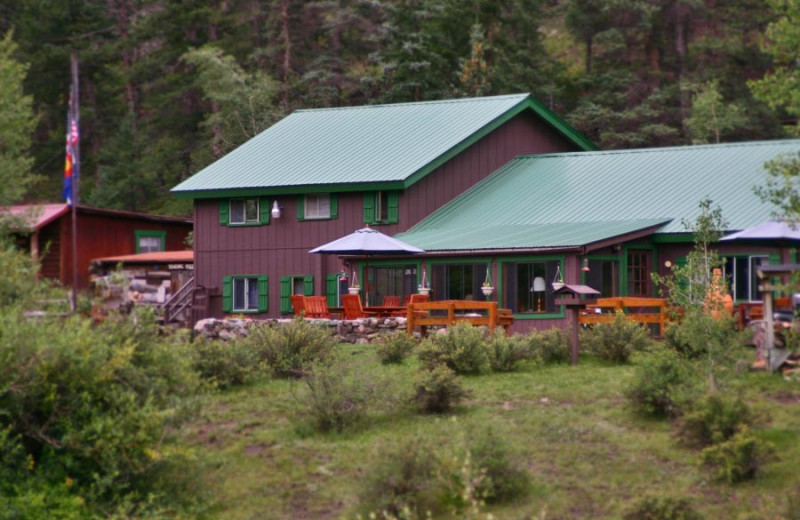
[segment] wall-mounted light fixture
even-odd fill
[[[279,205],[277,201],[274,201],[273,206],[271,210],[271,217],[274,219],[280,219],[282,214],[282,209]]]

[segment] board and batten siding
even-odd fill
[[[221,288],[223,276],[236,275],[265,274],[269,276],[269,311],[262,316],[278,317],[280,312],[280,277],[288,275],[314,275],[314,294],[325,295],[325,275],[342,270],[342,264],[335,255],[311,255],[309,250],[363,227],[363,192],[338,193],[338,219],[297,221],[298,195],[267,196],[270,206],[276,199],[282,209],[282,217],[262,226],[224,226],[219,224],[219,201],[215,199],[195,199],[195,284],[210,289],[209,316],[222,316]],[[523,154],[575,151],[576,147],[531,113],[521,113],[439,167],[400,195],[398,224],[376,226],[381,232],[391,235],[406,230],[517,156]]]

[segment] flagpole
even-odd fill
[[[77,312],[78,274],[77,206],[78,204],[78,176],[80,172],[80,139],[74,145],[73,149],[74,159],[73,172],[74,172],[71,184],[71,203],[72,245],[72,290],[71,307],[73,313]],[[72,80],[69,111],[71,112],[71,120],[77,124],[79,120],[79,90],[78,67],[78,57],[74,50],[71,54],[71,76]],[[71,128],[67,128],[68,136],[70,136]]]

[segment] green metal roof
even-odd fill
[[[638,225],[642,229],[656,221],[667,222],[657,233],[684,233],[683,220],[694,221],[700,212],[698,205],[701,199],[708,198],[721,208],[730,230],[738,230],[758,224],[770,218],[771,207],[762,203],[752,189],[766,182],[764,163],[780,155],[800,153],[800,139],[715,145],[600,152],[587,152],[518,157],[483,181],[440,209],[407,232],[395,236],[427,251],[493,248],[538,248],[583,245],[631,231]]]
[[[403,189],[414,183],[460,151],[522,111],[532,110],[578,147],[588,150],[596,149],[593,143],[527,94],[511,95],[426,102],[296,111],[172,189],[176,195],[195,198],[233,195],[237,193],[297,193],[315,191],[344,191],[350,189],[373,189],[378,186],[388,189]]]

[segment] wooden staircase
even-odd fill
[[[160,324],[165,325],[191,328],[196,321],[206,315],[208,298],[206,289],[201,286],[195,288],[193,276],[185,283],[166,301],[162,304],[159,304],[157,308]]]

